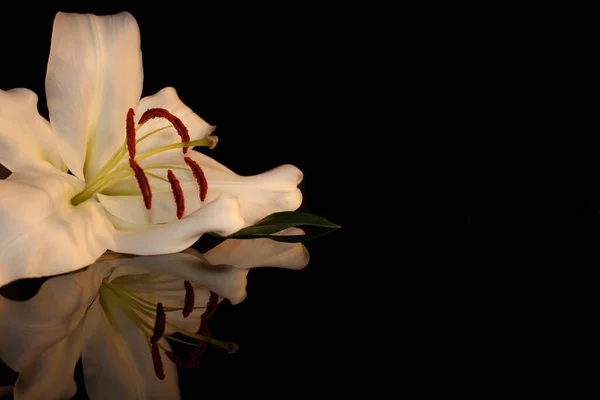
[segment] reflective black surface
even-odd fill
[[[350,60],[341,55],[349,44],[329,31],[330,16],[308,13],[275,20],[255,10],[244,26],[230,22],[229,15],[200,9],[193,12],[178,8],[155,8],[147,6],[138,8],[58,7],[26,15],[14,15],[0,27],[4,53],[11,61],[0,64],[0,88],[26,87],[38,93],[40,113],[47,118],[44,91],[44,80],[53,18],[57,11],[86,12],[101,14],[130,10],[140,25],[145,77],[143,95],[152,94],[166,86],[175,86],[181,99],[200,116],[217,127],[220,144],[209,155],[242,175],[255,174],[285,163],[294,164],[305,173],[300,187],[304,195],[302,210],[323,216],[345,228],[306,244],[312,258],[308,267],[300,272],[271,268],[252,270],[248,277],[248,298],[239,305],[222,304],[211,320],[211,329],[215,336],[234,341],[240,345],[240,351],[233,356],[209,347],[196,370],[179,369],[182,398],[195,398],[212,394],[275,395],[286,398],[289,393],[314,393],[319,390],[331,391],[344,384],[365,344],[352,339],[350,335],[358,330],[354,307],[368,299],[363,288],[350,284],[351,275],[356,273],[357,248],[350,245],[355,216],[365,197],[371,196],[369,186],[360,175],[371,172],[359,153],[367,151],[360,136],[369,135],[367,126],[349,124],[347,113],[334,106],[339,100],[353,95],[353,83],[340,74]],[[0,378],[2,386],[13,382],[17,376],[3,367]],[[18,286],[19,293],[30,294],[32,285]],[[81,367],[75,372],[81,385]],[[77,398],[86,398],[81,386]],[[33,34],[17,35],[23,29]]]

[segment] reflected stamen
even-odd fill
[[[152,336],[147,332],[153,328],[138,314],[148,317],[153,317],[151,310],[154,310],[146,304],[151,304],[150,302],[107,282],[103,282],[100,292],[102,296],[110,296],[115,302],[118,307],[144,334],[149,343],[155,372],[157,377],[162,380],[165,376],[160,352],[161,348],[172,362],[187,368],[198,366],[198,357],[204,350],[208,343],[221,347],[231,354],[237,351],[238,347],[235,343],[220,341],[208,336],[209,331],[205,321],[201,324],[200,335],[187,331],[167,322],[164,310],[181,310],[181,308],[165,307],[159,302],[156,307],[155,323]],[[195,347],[187,356],[177,356],[160,343],[161,337]],[[165,326],[169,326],[176,331],[188,337],[200,341],[196,343],[183,340],[171,335],[164,335]]]
[[[194,368],[198,366],[199,365],[199,361],[197,357],[195,358],[186,356],[182,356],[174,354],[173,352],[167,351],[165,353],[170,360],[175,364],[184,368]]]
[[[156,343],[163,335],[165,330],[166,320],[166,316],[161,302],[158,302],[156,309],[156,316],[155,323],[153,331],[153,335],[150,340],[152,343]]]
[[[196,359],[196,360],[203,354],[207,347],[206,343],[204,342],[199,342],[194,348],[188,355],[187,357],[191,359]],[[210,334],[210,330],[208,327],[207,321],[203,320],[201,321],[200,332],[203,336],[209,336]]]
[[[209,301],[207,305],[207,307],[204,313],[202,314],[201,319],[203,320],[207,319],[213,315],[219,303],[219,296],[215,293],[211,291],[210,294]]]
[[[185,290],[185,298],[184,307],[182,311],[183,317],[187,318],[193,310],[194,309],[195,295],[192,285],[190,281],[185,280],[184,282]]]
[[[155,373],[158,379],[162,380],[165,378],[164,369],[161,358],[159,350],[157,343],[152,343],[151,347],[152,357]]]

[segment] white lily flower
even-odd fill
[[[90,399],[180,399],[176,361],[183,367],[194,367],[201,347],[195,342],[212,344],[233,352],[237,346],[208,337],[205,318],[215,309],[217,299],[227,298],[234,305],[245,299],[246,276],[249,268],[267,266],[300,269],[308,264],[308,253],[302,244],[281,243],[266,239],[226,241],[203,255],[192,249],[181,253],[157,256],[128,257],[113,253],[106,253],[101,260],[83,271],[51,278],[43,283],[38,293],[28,301],[15,301],[0,297],[0,359],[19,374],[14,390],[14,399],[71,399],[77,389],[73,376],[75,366],[81,356],[86,390]],[[189,354],[173,354],[165,337],[172,340],[191,343]],[[298,234],[295,228],[287,234]],[[176,331],[183,335],[172,336]]]
[[[143,255],[168,254],[188,248],[204,233],[213,232],[226,236],[274,212],[295,210],[301,205],[302,195],[297,187],[303,175],[295,166],[285,165],[255,176],[241,177],[206,155],[188,148],[195,146],[214,147],[218,139],[211,135],[215,129],[182,103],[173,88],[165,88],[152,96],[141,98],[143,75],[139,28],[133,16],[128,13],[105,16],[59,13],[55,17],[46,80],[46,90],[50,122],[46,121],[37,111],[37,96],[28,89],[0,90],[0,160],[13,174],[0,184],[0,286],[21,278],[46,276],[73,271],[91,264],[108,249],[116,252]]]

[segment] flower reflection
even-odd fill
[[[133,256],[107,252],[100,260],[84,270],[52,278],[43,283],[38,293],[29,300],[21,302],[0,297],[0,358],[19,374],[14,390],[15,399],[59,399],[72,397],[78,391],[73,375],[76,364],[81,357],[86,390],[90,399],[149,399],[180,398],[176,366],[193,367],[198,364],[198,357],[207,344],[218,346],[232,352],[237,345],[211,337],[206,322],[221,299],[227,299],[235,305],[246,297],[246,278],[249,268],[265,266],[300,269],[308,264],[308,253],[302,244],[277,242],[266,239],[250,240],[227,240],[204,254],[192,249],[179,253],[157,256]],[[184,354],[173,353],[168,340],[189,344],[188,349]],[[298,234],[299,229],[290,229],[286,234]]]

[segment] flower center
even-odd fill
[[[194,294],[192,286],[188,280],[183,283],[186,291],[185,304],[181,307],[165,307],[160,302],[155,305],[151,302],[136,295],[118,286],[104,281],[100,289],[100,295],[111,300],[144,334],[147,339],[153,362],[156,375],[161,380],[165,378],[160,352],[163,351],[172,362],[183,367],[190,368],[196,367],[199,363],[198,358],[204,351],[208,343],[222,348],[232,355],[239,349],[236,343],[217,340],[211,337],[206,321],[215,311],[220,297],[211,291],[209,300],[204,312],[201,316],[200,335],[178,327],[168,322],[165,311],[181,311],[185,319],[195,308],[205,308],[194,306]],[[159,341],[162,337],[191,346],[192,350],[187,355],[177,355],[165,348]],[[183,335],[186,339],[182,339],[171,334],[164,334],[166,326]],[[114,326],[114,317],[108,308],[104,308],[110,321]],[[150,325],[142,316],[154,319],[154,326]]]
[[[167,182],[170,184],[177,207],[177,218],[182,219],[185,208],[185,201],[181,185],[173,170],[182,170],[192,173],[198,185],[200,201],[204,201],[208,190],[208,185],[204,173],[199,165],[190,157],[185,156],[190,146],[206,146],[211,149],[215,147],[218,141],[217,136],[208,136],[203,139],[191,141],[188,130],[180,119],[165,109],[157,108],[152,108],[144,112],[136,127],[134,119],[134,109],[129,109],[126,119],[126,136],[124,142],[103,167],[85,186],[83,190],[71,199],[71,203],[75,206],[89,199],[96,194],[119,182],[134,176],[138,184],[146,209],[152,209],[152,193],[151,178]],[[180,142],[164,146],[136,155],[136,145],[147,138],[169,128],[175,128],[182,141]],[[187,168],[167,165],[158,165],[140,166],[140,162],[154,155],[177,148],[182,148]],[[152,131],[136,140],[136,133],[148,120],[158,118],[167,120],[171,124]],[[167,179],[149,171],[152,170],[167,170]],[[127,164],[121,163],[127,154],[129,159]]]

